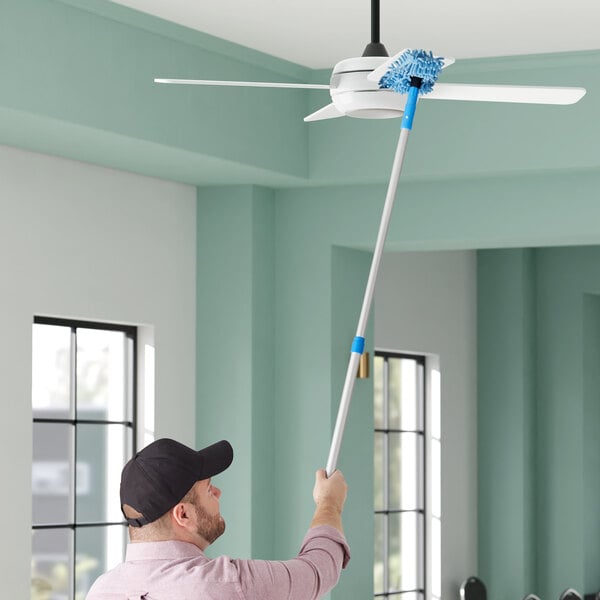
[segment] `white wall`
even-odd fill
[[[195,406],[196,190],[192,187],[0,146],[0,412],[0,471],[2,478],[0,509],[3,519],[3,538],[0,550],[3,598],[29,598],[31,499],[31,328],[34,314],[152,325],[156,348],[156,436],[171,436],[191,445],[194,441]]]
[[[438,355],[441,372],[442,462],[442,599],[458,598],[460,583],[469,576],[477,574],[477,496],[476,329],[476,256],[474,252],[422,252],[416,253],[386,254],[383,259],[375,299],[375,348]]]

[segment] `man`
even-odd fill
[[[171,439],[159,439],[142,450],[126,464],[122,472],[120,493],[122,511],[129,525],[130,541],[125,562],[97,579],[87,596],[87,600],[315,600],[329,591],[337,582],[341,570],[349,561],[349,551],[342,530],[341,514],[348,489],[342,474],[337,470],[328,479],[324,470],[317,471],[313,495],[316,506],[313,518],[298,555],[289,561],[234,560],[226,556],[209,559],[203,551],[225,531],[225,522],[219,510],[220,489],[212,484],[211,478],[227,469],[233,460],[233,449],[226,440],[196,451]]]

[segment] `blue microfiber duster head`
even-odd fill
[[[379,82],[379,87],[383,89],[389,89],[401,93],[407,93],[411,86],[415,85],[414,77],[421,81],[419,93],[425,94],[431,91],[444,64],[442,57],[434,57],[432,53],[422,50],[406,50],[390,65],[386,73],[381,78]]]

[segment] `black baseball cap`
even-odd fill
[[[228,441],[223,440],[197,451],[169,438],[162,438],[153,442],[136,454],[124,467],[122,471],[120,489],[121,507],[126,503],[144,516],[137,518],[129,518],[124,515],[128,523],[134,527],[140,527],[157,519],[179,503],[197,481],[210,478],[226,470],[233,460],[233,450]]]

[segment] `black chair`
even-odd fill
[[[575,590],[571,588],[568,588],[562,592],[559,598],[559,600],[582,600],[582,596]]]
[[[531,594],[526,595],[523,599],[524,600],[540,600],[540,598],[536,595],[531,593]]]
[[[479,578],[472,576],[463,582],[460,588],[460,594],[461,600],[487,600],[487,591],[485,585]]]

